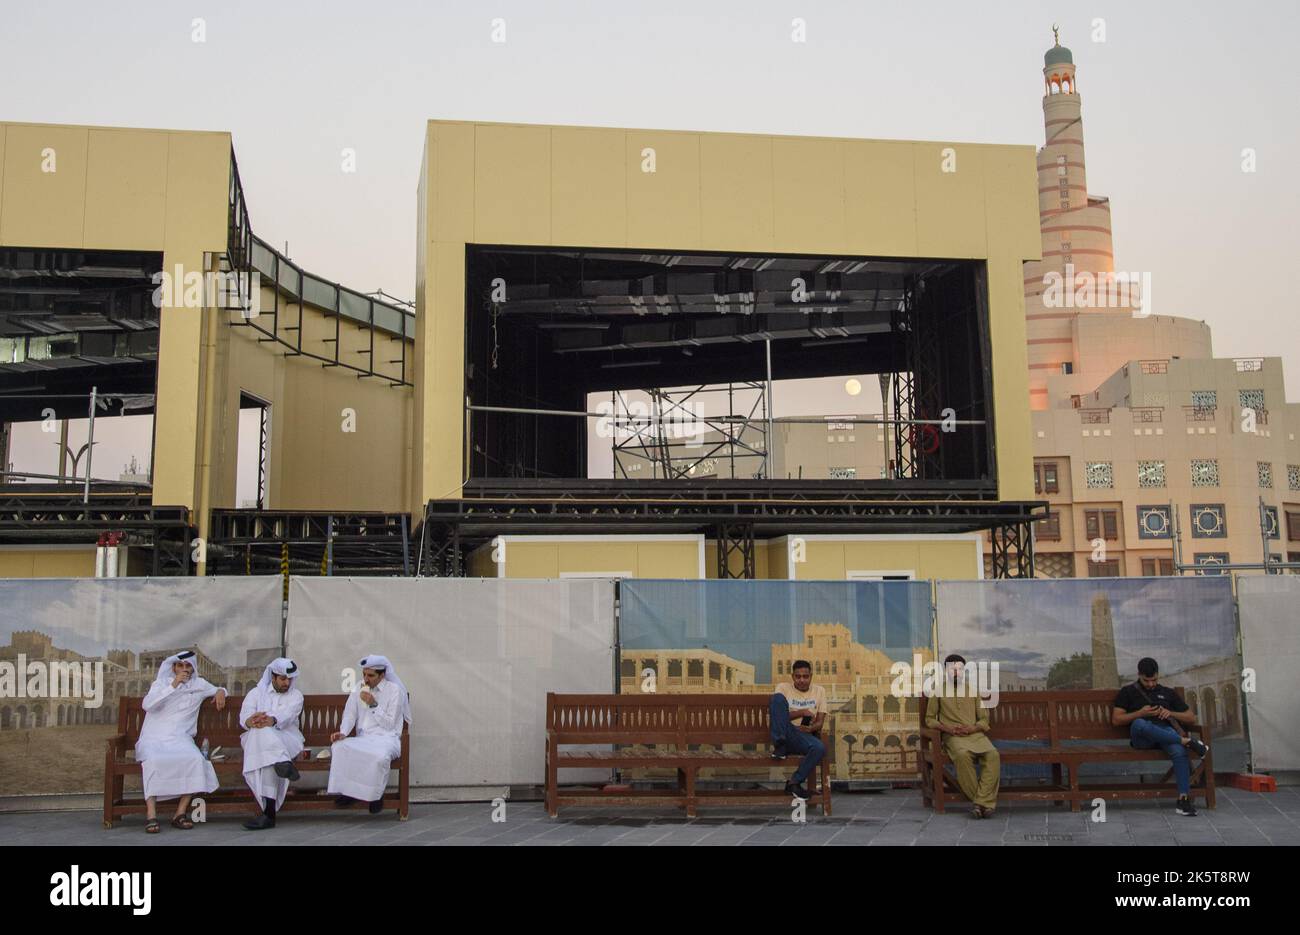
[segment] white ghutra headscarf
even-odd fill
[[[360,666],[364,669],[368,668],[383,671],[384,678],[394,683],[399,690],[402,703],[402,711],[404,719],[409,724],[412,720],[409,693],[395,671],[388,657],[376,654],[372,654],[360,659]]]
[[[298,668],[291,658],[281,657],[274,660],[266,666],[257,686],[258,689],[274,691],[272,684],[272,675],[287,676],[290,680],[289,691],[296,687],[296,679],[298,675]]]
[[[183,650],[169,656],[161,662],[154,684],[162,682],[169,685],[174,678],[173,665],[178,662],[188,662],[194,670],[190,679],[177,687],[177,691],[197,689],[208,682],[199,675],[197,663],[198,656],[194,650]]]

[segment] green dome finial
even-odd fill
[[[1072,54],[1070,50],[1066,47],[1061,46],[1059,40],[1059,27],[1054,23],[1052,29],[1054,37],[1054,47],[1048,50],[1044,57],[1045,66],[1050,66],[1060,64],[1073,64]]]

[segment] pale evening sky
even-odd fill
[[[414,296],[415,196],[425,120],[432,118],[1042,145],[1042,59],[1056,22],[1078,68],[1091,192],[1111,198],[1117,269],[1151,273],[1155,312],[1206,320],[1219,356],[1281,355],[1291,398],[1300,390],[1300,331],[1292,325],[1300,177],[1292,166],[1300,146],[1294,49],[1300,30],[1300,5],[1293,2],[925,2],[598,2],[294,3],[130,2],[9,4],[0,36],[0,120],[231,131],[255,230],[312,271],[357,288]],[[122,442],[97,450],[97,476],[115,476],[132,452],[147,460],[148,436],[124,431]],[[818,411],[860,411],[838,389]],[[357,172],[341,172],[341,149],[357,150]],[[806,43],[790,41],[795,17],[806,20]],[[491,42],[492,19],[505,19],[506,42]],[[1241,150],[1257,153],[1257,172],[1241,171]],[[195,17],[206,21],[206,43],[190,41]],[[1097,19],[1104,20],[1105,41],[1092,41]]]

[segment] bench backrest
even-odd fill
[[[997,705],[989,709],[991,739],[1051,742],[1081,740],[1129,739],[1129,728],[1111,726],[1111,715],[1117,689],[1074,689],[999,693]],[[1183,687],[1175,687],[1177,694],[1183,698]]]
[[[769,714],[770,694],[567,694],[547,693],[546,721],[548,732],[561,744],[639,743],[644,744],[757,744],[770,742]]]
[[[307,747],[329,746],[329,736],[339,729],[348,695],[344,694],[304,694],[304,708],[298,720]],[[217,711],[212,699],[205,700],[199,711],[195,739],[200,745],[205,738],[211,746],[238,747],[243,732],[238,721],[244,695],[227,696],[225,710]],[[125,697],[121,699],[118,720],[118,733],[126,736],[128,749],[133,747],[139,736],[145,715],[141,705],[143,697]]]

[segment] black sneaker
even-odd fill
[[[772,745],[771,756],[772,759],[778,761],[782,761],[786,759],[787,755],[787,751],[784,743],[776,743]]]
[[[382,800],[377,800],[369,803],[368,809],[370,814],[380,814],[383,810],[383,804]]]
[[[1196,753],[1199,757],[1203,758],[1209,753],[1209,747],[1199,739],[1189,738],[1186,748],[1191,751]]]
[[[1178,798],[1175,811],[1181,816],[1188,817],[1197,817],[1197,811],[1193,805],[1189,797],[1184,796]]]
[[[341,809],[350,807],[357,800],[345,795],[338,795],[335,799],[335,807]]]
[[[273,769],[278,777],[296,781],[300,779],[300,774],[292,762],[286,760],[273,765]]]
[[[785,791],[787,795],[803,800],[807,800],[811,797],[808,791],[803,785],[792,782],[787,782],[785,786]]]

